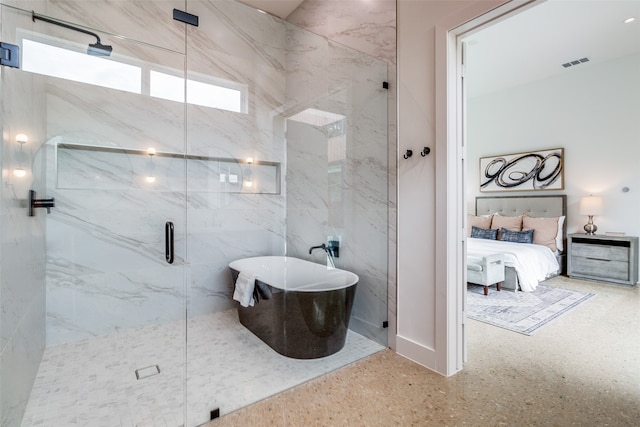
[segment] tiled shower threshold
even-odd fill
[[[242,326],[238,321],[236,309],[188,320],[186,356],[184,344],[184,322],[174,322],[46,348],[30,397],[22,426],[61,426],[176,427],[184,425],[184,398],[188,405],[186,427],[196,426],[209,420],[211,411],[218,408],[223,415],[366,357],[385,348],[350,330],[346,344],[340,352],[325,358],[313,360],[296,360],[279,355]]]

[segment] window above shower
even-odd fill
[[[248,86],[240,83],[199,74],[194,74],[185,81],[182,70],[173,70],[154,66],[147,63],[138,65],[135,60],[115,55],[108,58],[88,55],[69,42],[47,37],[22,37],[22,68],[26,71],[48,76],[164,99],[177,102],[186,102],[190,104],[240,113],[248,113]]]

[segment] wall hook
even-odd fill
[[[412,156],[413,153],[412,150],[407,150],[403,157],[405,158],[403,159],[407,159]]]
[[[423,151],[422,149],[421,155],[422,157],[426,157],[430,152],[430,148],[428,147],[424,147]]]

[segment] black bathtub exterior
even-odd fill
[[[252,307],[238,306],[239,319],[242,324],[279,354],[296,359],[314,359],[329,356],[341,350],[344,346],[357,285],[357,283],[345,288],[319,292],[305,292],[284,290],[259,282],[271,290],[271,299],[261,299]],[[238,275],[237,270],[231,269],[234,284]]]

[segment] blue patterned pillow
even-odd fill
[[[498,230],[496,229],[485,229],[473,226],[472,225],[471,237],[473,238],[477,238],[495,240],[497,239],[497,234]]]
[[[518,243],[533,243],[533,234],[534,230],[518,231],[514,231],[508,230],[504,228],[501,228],[500,238],[499,240]]]

